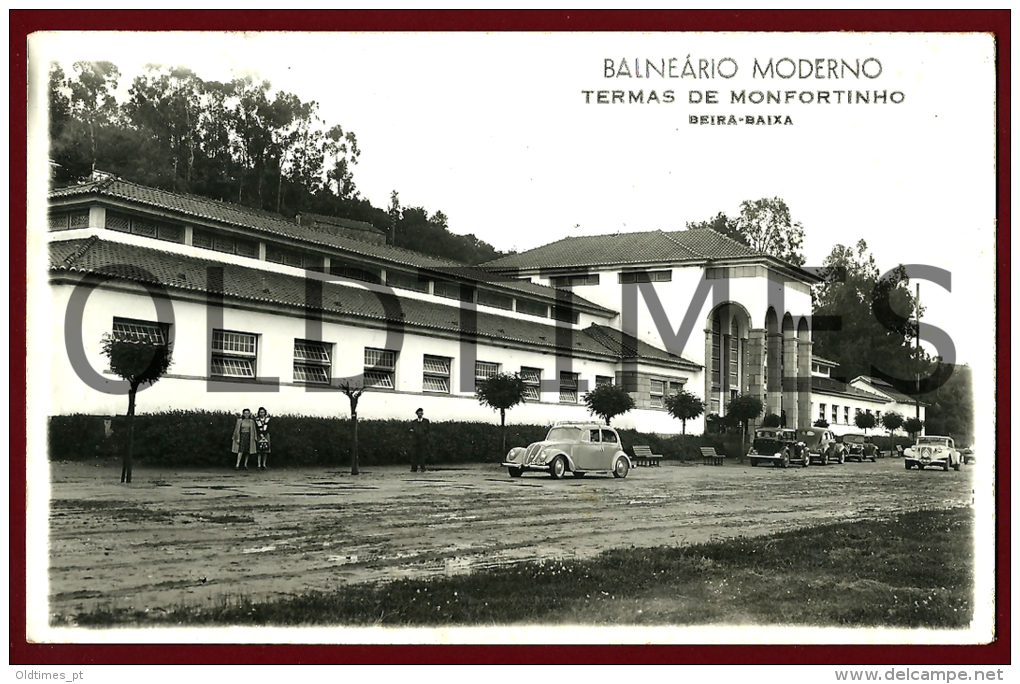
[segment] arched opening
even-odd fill
[[[782,401],[782,335],[777,314],[771,306],[767,311],[765,319],[766,326],[764,385],[766,390],[765,397],[765,413],[780,414]]]
[[[744,307],[734,302],[726,302],[716,307],[709,315],[706,327],[706,367],[705,371],[706,385],[705,391],[706,413],[725,415],[729,401],[739,394],[747,391],[748,380],[746,371],[747,341],[751,321],[750,316]]]
[[[781,426],[796,428],[799,417],[798,395],[796,382],[798,365],[796,331],[792,315],[788,311],[784,316],[782,326],[782,344],[781,369],[782,399],[780,408]]]
[[[801,316],[797,328],[797,374],[796,388],[798,396],[798,427],[810,427],[813,423],[816,410],[811,401],[812,353],[812,344],[810,336],[810,324],[807,316]]]

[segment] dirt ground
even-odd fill
[[[905,471],[900,459],[885,459],[878,462],[782,469],[731,463],[721,467],[671,464],[633,470],[625,480],[596,475],[558,480],[536,473],[512,480],[498,465],[443,466],[421,475],[396,467],[369,467],[356,477],[340,469],[206,470],[159,470],[136,467],[133,485],[119,484],[119,464],[53,463],[49,534],[49,612],[56,622],[99,605],[157,611],[179,604],[194,605],[242,594],[257,600],[337,587],[346,583],[451,574],[533,558],[584,558],[614,547],[680,545],[744,535],[755,535],[833,521],[874,517],[925,507],[942,508],[972,503],[972,472]]]

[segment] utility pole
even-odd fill
[[[920,312],[920,283],[916,283],[916,288],[915,311],[916,332],[915,345],[915,418],[920,422],[920,403],[919,399],[920,387]]]

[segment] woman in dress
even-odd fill
[[[237,458],[235,466],[235,470],[239,470],[242,466],[242,457],[243,459],[243,467],[247,470],[247,463],[249,455],[256,451],[255,424],[249,409],[245,408],[236,422],[233,434],[232,447],[233,453],[237,454]]]
[[[270,453],[270,440],[269,427],[270,417],[264,407],[260,407],[254,420],[258,467],[259,471],[267,469],[268,454]]]

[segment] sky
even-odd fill
[[[678,229],[721,212],[737,215],[742,201],[781,196],[804,228],[807,265],[820,265],[834,244],[852,245],[863,238],[883,272],[901,263],[933,265],[951,271],[952,290],[921,280],[926,323],[945,329],[956,346],[958,361],[989,365],[994,330],[995,169],[994,46],[990,37],[975,34],[587,33],[324,33],[118,33],[36,34],[30,43],[29,60],[32,83],[43,84],[46,63],[59,60],[68,72],[74,60],[110,60],[120,67],[122,92],[147,63],[188,66],[205,80],[224,80],[250,73],[318,105],[321,118],[355,132],[362,154],[353,176],[360,193],[378,207],[387,207],[391,190],[398,190],[402,205],[443,211],[453,233],[472,234],[502,250],[527,250],[573,235]],[[598,91],[657,93],[660,102],[598,103]],[[835,92],[883,91],[900,103],[846,104]],[[690,116],[752,118],[766,125],[693,125]],[[859,78],[828,69],[829,61],[867,62]],[[755,62],[764,67],[771,60],[778,75],[794,65],[801,70],[790,79],[755,74]],[[753,92],[778,92],[785,104],[751,104]],[[666,59],[666,78],[645,70],[646,59],[659,68]],[[708,97],[715,90],[716,104],[691,102]],[[818,103],[818,91],[829,93],[829,104]],[[747,101],[734,105],[732,98],[743,91]]]

